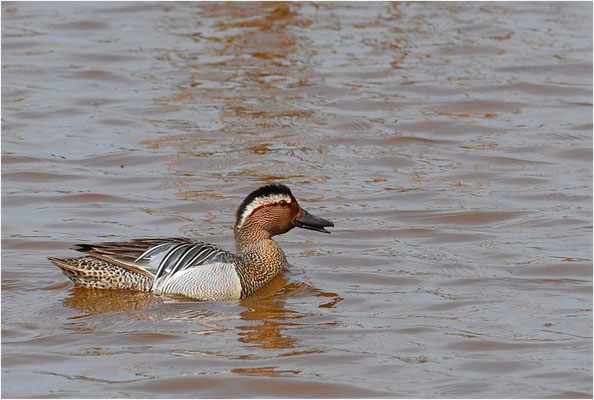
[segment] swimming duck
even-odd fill
[[[61,259],[49,256],[50,261],[57,266],[77,285],[88,288],[109,289],[124,289],[174,295],[181,295],[203,300],[216,300],[245,298],[279,274],[287,265],[285,254],[271,237],[282,234],[296,227],[329,233],[325,228],[334,226],[332,222],[312,215],[301,207],[286,185],[275,184],[261,187],[248,195],[237,209],[234,231],[237,255],[212,244],[183,238],[144,238],[121,242],[106,242],[95,244],[77,244],[72,249],[85,253],[85,257]]]

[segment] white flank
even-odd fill
[[[217,262],[189,268],[178,273],[153,289],[156,293],[167,294],[179,294],[198,299],[205,300],[220,300],[239,299],[241,295],[241,283],[234,265],[226,263]]]
[[[274,194],[272,195],[264,196],[255,198],[252,202],[247,205],[242,215],[239,223],[237,228],[241,228],[246,220],[256,208],[269,204],[279,203],[282,199],[288,203],[292,202],[291,201],[291,197],[287,195],[283,194]]]

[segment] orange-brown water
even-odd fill
[[[22,3],[2,2],[2,396],[13,397],[592,397],[592,3]],[[194,236],[233,248],[231,230],[235,209],[248,191],[268,182],[286,182],[309,211],[336,222],[332,236],[297,229],[278,238],[293,267],[251,298],[237,302],[201,302],[159,298],[140,293],[76,289],[45,256],[73,256],[68,247],[74,243],[151,236]]]

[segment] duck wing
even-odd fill
[[[193,243],[182,243],[172,246],[166,246],[150,250],[142,257],[156,257],[158,254],[158,264],[154,273],[155,277],[153,288],[157,287],[186,270],[204,265],[220,262],[221,263],[234,263],[236,256],[229,252],[215,245],[203,242],[195,242]]]
[[[105,242],[93,244],[77,244],[72,249],[85,253],[90,256],[154,278],[154,284],[159,283],[188,268],[215,262],[232,262],[236,258],[233,254],[217,246],[200,241],[196,242],[185,238],[141,238],[120,242]]]

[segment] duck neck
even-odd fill
[[[284,253],[271,237],[269,233],[261,229],[252,229],[248,226],[244,226],[240,229],[235,228],[235,238],[238,256],[237,271],[241,282],[242,290],[242,298],[247,296],[268,282],[282,271],[286,266],[286,259]]]

